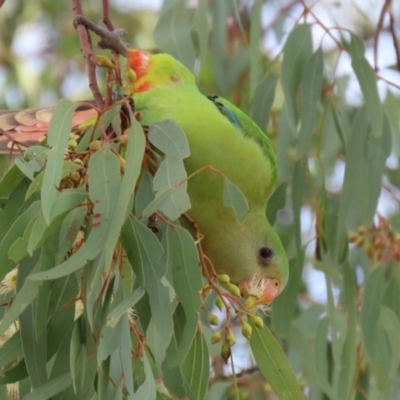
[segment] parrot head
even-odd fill
[[[195,86],[195,79],[193,75],[185,66],[170,55],[162,53],[153,55],[143,51],[135,49],[130,49],[128,55],[128,63],[130,70],[135,73],[135,78],[132,85],[129,87],[131,93],[138,93],[149,90],[154,87],[184,84]]]
[[[270,225],[263,211],[252,210],[240,227],[235,218],[229,218],[222,216],[223,224],[204,224],[199,228],[205,236],[202,246],[205,253],[209,258],[218,274],[226,274],[230,277],[230,281],[239,287],[242,297],[246,299],[247,308],[262,307],[267,305],[281,293],[287,284],[289,273],[289,263],[280,238]],[[225,208],[227,214],[233,211]]]

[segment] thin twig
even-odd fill
[[[104,101],[100,92],[96,77],[96,60],[95,55],[93,51],[90,37],[86,27],[83,24],[75,23],[76,18],[74,22],[79,37],[81,49],[83,53],[86,60],[88,73],[89,85],[94,97],[97,106],[100,110],[104,110]],[[73,4],[73,12],[76,17],[83,16],[83,11],[82,6],[80,0],[72,0]]]
[[[105,24],[109,31],[114,31],[115,28],[114,27],[110,17],[109,0],[102,0],[103,10],[103,23]]]
[[[392,37],[393,41],[393,45],[395,49],[396,55],[397,64],[397,68],[400,72],[400,51],[396,35],[395,30],[395,22],[393,14],[393,10],[391,6],[389,10],[390,22],[390,30]]]
[[[103,8],[103,23],[105,24],[109,31],[114,31],[115,29],[110,16],[109,0],[102,0]],[[116,83],[120,86],[122,86],[122,83],[120,67],[119,53],[117,52],[113,52],[114,54],[115,73],[115,77]]]
[[[374,44],[373,48],[374,52],[374,69],[376,73],[379,70],[378,63],[378,46],[379,36],[383,28],[384,18],[385,15],[388,11],[391,5],[391,0],[385,0],[385,2],[383,6],[382,7],[379,18],[377,28],[374,34]]]
[[[300,0],[302,5],[304,9],[304,15],[308,14],[312,15],[316,22],[321,26],[328,36],[332,37],[331,38],[335,43],[339,49],[344,50],[343,44],[339,42],[334,36],[331,31],[332,28],[328,28],[316,15],[313,11],[311,7],[308,6],[305,2],[305,0]]]

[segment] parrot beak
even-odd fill
[[[241,292],[242,297],[246,298],[245,304],[246,308],[251,309],[259,305],[267,304],[271,302],[280,294],[281,290],[281,285],[279,280],[275,278],[266,277],[260,274],[261,275],[255,275],[251,278],[243,281],[239,284],[239,288]]]

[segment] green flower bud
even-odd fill
[[[220,311],[222,311],[223,310],[225,306],[223,302],[223,301],[220,296],[217,296],[216,299],[215,304]]]
[[[227,344],[231,347],[236,343],[236,339],[234,335],[230,329],[228,327],[225,340]]]
[[[215,332],[211,337],[211,343],[214,344],[218,343],[220,341],[221,337],[221,333],[219,332]]]
[[[217,315],[211,313],[209,314],[208,315],[208,320],[211,325],[213,325],[217,326],[219,324],[219,320]]]
[[[118,140],[122,146],[126,146],[128,142],[128,135],[126,134],[124,134],[120,136],[119,135]]]
[[[228,291],[233,295],[237,297],[241,297],[240,291],[238,287],[238,286],[235,285],[231,283],[228,283],[227,286]]]
[[[224,343],[221,348],[221,356],[224,361],[227,362],[231,354],[230,346],[226,343]]]
[[[258,316],[254,315],[250,315],[251,320],[252,320],[256,327],[260,328],[261,330],[264,326],[264,323],[262,319]]]
[[[222,274],[218,276],[218,281],[222,283],[227,284],[230,282],[230,277],[226,274]]]
[[[243,336],[249,340],[251,339],[252,333],[252,328],[249,324],[245,322],[242,327],[242,332]]]
[[[97,140],[90,142],[89,149],[93,152],[95,152],[99,150],[102,146],[102,145],[101,141]]]
[[[76,140],[74,139],[70,139],[68,142],[68,148],[72,149],[70,150],[75,150],[78,144]]]

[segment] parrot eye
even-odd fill
[[[259,251],[258,257],[258,261],[261,266],[265,266],[268,265],[269,261],[272,258],[273,254],[273,250],[268,247],[262,247]]]

